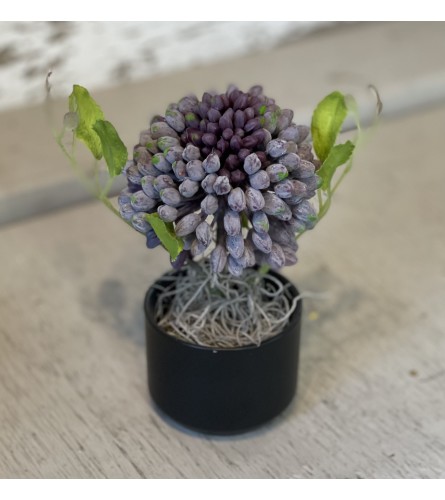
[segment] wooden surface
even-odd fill
[[[146,250],[143,239],[96,202],[5,227],[0,232],[0,477],[101,478],[445,478],[445,314],[445,228],[443,136],[445,113],[444,106],[382,125],[358,157],[353,171],[338,192],[331,212],[318,228],[301,239],[300,263],[284,272],[304,291],[327,292],[325,300],[305,300],[298,399],[282,416],[258,431],[237,437],[217,438],[187,432],[163,418],[153,407],[147,394],[142,305],[144,291],[169,265],[163,252]]]

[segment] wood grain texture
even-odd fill
[[[303,290],[328,293],[326,300],[305,300],[298,398],[282,416],[256,432],[233,438],[215,438],[185,431],[161,416],[150,402],[147,392],[143,329],[142,298],[150,283],[168,267],[167,257],[160,251],[146,251],[142,238],[95,203],[3,228],[0,233],[0,477],[163,478],[445,478],[445,333],[445,227],[443,149],[444,106],[403,120],[382,125],[370,143],[360,152],[354,169],[336,196],[332,211],[316,230],[302,238],[299,264],[284,272]]]

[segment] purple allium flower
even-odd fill
[[[157,212],[163,221],[173,222],[176,234],[184,240],[184,250],[181,254],[181,264],[213,247],[210,257],[213,272],[228,271],[238,277],[243,268],[265,263],[277,268],[295,263],[297,246],[295,240],[296,233],[314,226],[315,211],[307,200],[315,195],[319,182],[316,172],[319,165],[313,154],[308,127],[293,122],[294,114],[290,109],[280,109],[274,101],[263,94],[263,87],[255,86],[245,93],[233,85],[223,94],[205,93],[200,100],[195,96],[187,96],[170,105],[163,116],[154,116],[149,128],[141,132],[139,142],[134,149],[134,159],[125,169],[128,185],[119,198],[120,212],[123,218],[131,221],[137,230],[147,234],[147,244],[150,248],[158,245],[159,241],[150,226],[144,222],[144,214]]]

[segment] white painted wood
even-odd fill
[[[142,305],[143,294],[152,281],[168,268],[167,256],[159,251],[146,251],[142,237],[107,212],[105,208],[94,203],[2,228],[0,241],[0,477],[285,478],[445,478],[444,317],[445,284],[443,131],[445,112],[444,106],[383,125],[359,154],[354,169],[336,195],[331,212],[315,231],[302,237],[299,264],[285,272],[303,290],[330,293],[327,301],[305,301],[298,398],[279,419],[255,432],[233,438],[215,438],[184,431],[160,416],[147,396]]]

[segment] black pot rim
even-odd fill
[[[155,328],[173,342],[193,349],[213,352],[220,351],[224,352],[237,351],[244,351],[255,350],[261,347],[279,340],[286,332],[287,328],[291,327],[293,323],[296,323],[301,312],[302,304],[302,300],[299,299],[295,309],[289,318],[287,323],[283,324],[280,332],[268,339],[258,345],[252,344],[243,346],[226,348],[218,347],[205,346],[188,342],[171,335],[161,328],[154,319],[154,311],[150,306],[150,299],[153,294],[157,292],[153,285],[158,282],[162,281],[163,277],[167,274],[180,274],[181,270],[177,271],[172,271],[165,273],[155,280],[146,292],[144,300],[144,312],[146,320],[151,326]],[[286,281],[291,294],[298,298],[299,292],[294,284],[286,277],[271,269],[266,274],[270,274],[279,279]]]

